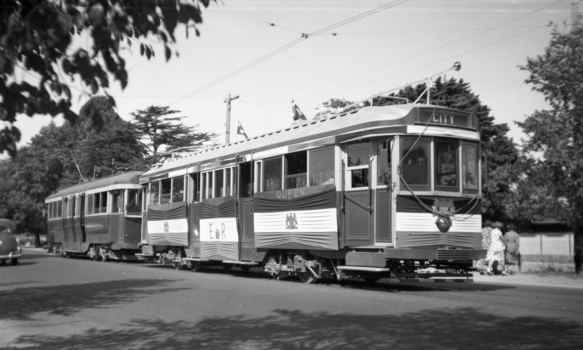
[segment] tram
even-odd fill
[[[139,177],[143,172],[135,171],[83,183],[62,189],[46,198],[48,233],[47,241],[51,244],[51,251],[66,257],[77,255],[88,256],[95,260],[126,260],[135,259],[135,253],[141,252],[140,246],[142,217],[142,189],[139,183]]]
[[[369,281],[390,278],[402,281],[441,280],[471,281],[471,261],[484,258],[486,253],[481,247],[481,209],[480,128],[476,115],[450,108],[419,104],[366,107],[321,119],[295,122],[287,128],[249,139],[171,159],[152,168],[139,178],[145,193],[143,199],[142,256],[196,271],[204,264],[221,264],[228,269],[234,266],[247,270],[252,267],[260,267],[275,279],[296,276],[306,284],[322,278],[360,278]]]

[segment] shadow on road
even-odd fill
[[[535,317],[505,318],[473,308],[451,310],[427,310],[399,315],[363,316],[350,314],[312,313],[284,310],[275,310],[272,316],[256,318],[240,315],[225,317],[207,318],[195,323],[183,322],[166,322],[162,320],[140,319],[133,320],[115,329],[92,329],[80,334],[65,336],[22,336],[14,343],[15,348],[38,349],[169,349],[180,350],[185,349],[352,349],[458,349],[462,348],[485,349],[515,349],[519,348],[540,349],[580,349],[583,328],[580,323]]]
[[[153,294],[170,292],[186,289],[191,289],[195,287],[183,288],[171,288],[167,287],[178,280],[154,279],[128,279],[103,282],[63,285],[56,286],[20,288],[0,291],[0,320],[30,320],[35,313],[47,312],[51,315],[58,315],[69,316],[80,310],[89,309],[110,308],[116,305],[134,301],[138,298],[149,296]]]

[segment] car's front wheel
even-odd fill
[[[16,265],[18,264],[18,260],[17,258],[13,258],[10,260],[10,264],[12,265]]]

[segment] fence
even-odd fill
[[[574,234],[571,232],[563,232],[559,233],[535,233],[537,234],[523,233],[520,234],[520,251],[522,255],[564,255],[573,256],[574,252]]]

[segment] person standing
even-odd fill
[[[491,237],[490,233],[492,229],[492,224],[490,220],[485,220],[484,223],[483,227],[481,231],[482,238],[481,245],[482,243],[482,248],[488,251],[490,245]],[[480,259],[477,263],[477,268],[482,269],[486,266],[487,262],[487,259]]]
[[[503,267],[504,263],[504,256],[505,246],[501,229],[503,228],[503,224],[498,221],[493,224],[493,228],[490,232],[490,243],[487,254],[487,260],[489,261],[487,271],[486,271],[488,275],[492,275],[493,273],[492,269],[494,262],[498,262],[498,266],[504,271]]]
[[[515,232],[516,227],[513,224],[509,224],[508,227],[509,231],[504,235],[504,239],[506,248],[505,256],[506,262],[505,260],[506,273],[511,274],[513,273],[510,265],[517,265],[519,273],[521,270],[521,263],[520,258],[521,258],[519,249],[520,245],[520,238],[519,234]]]

